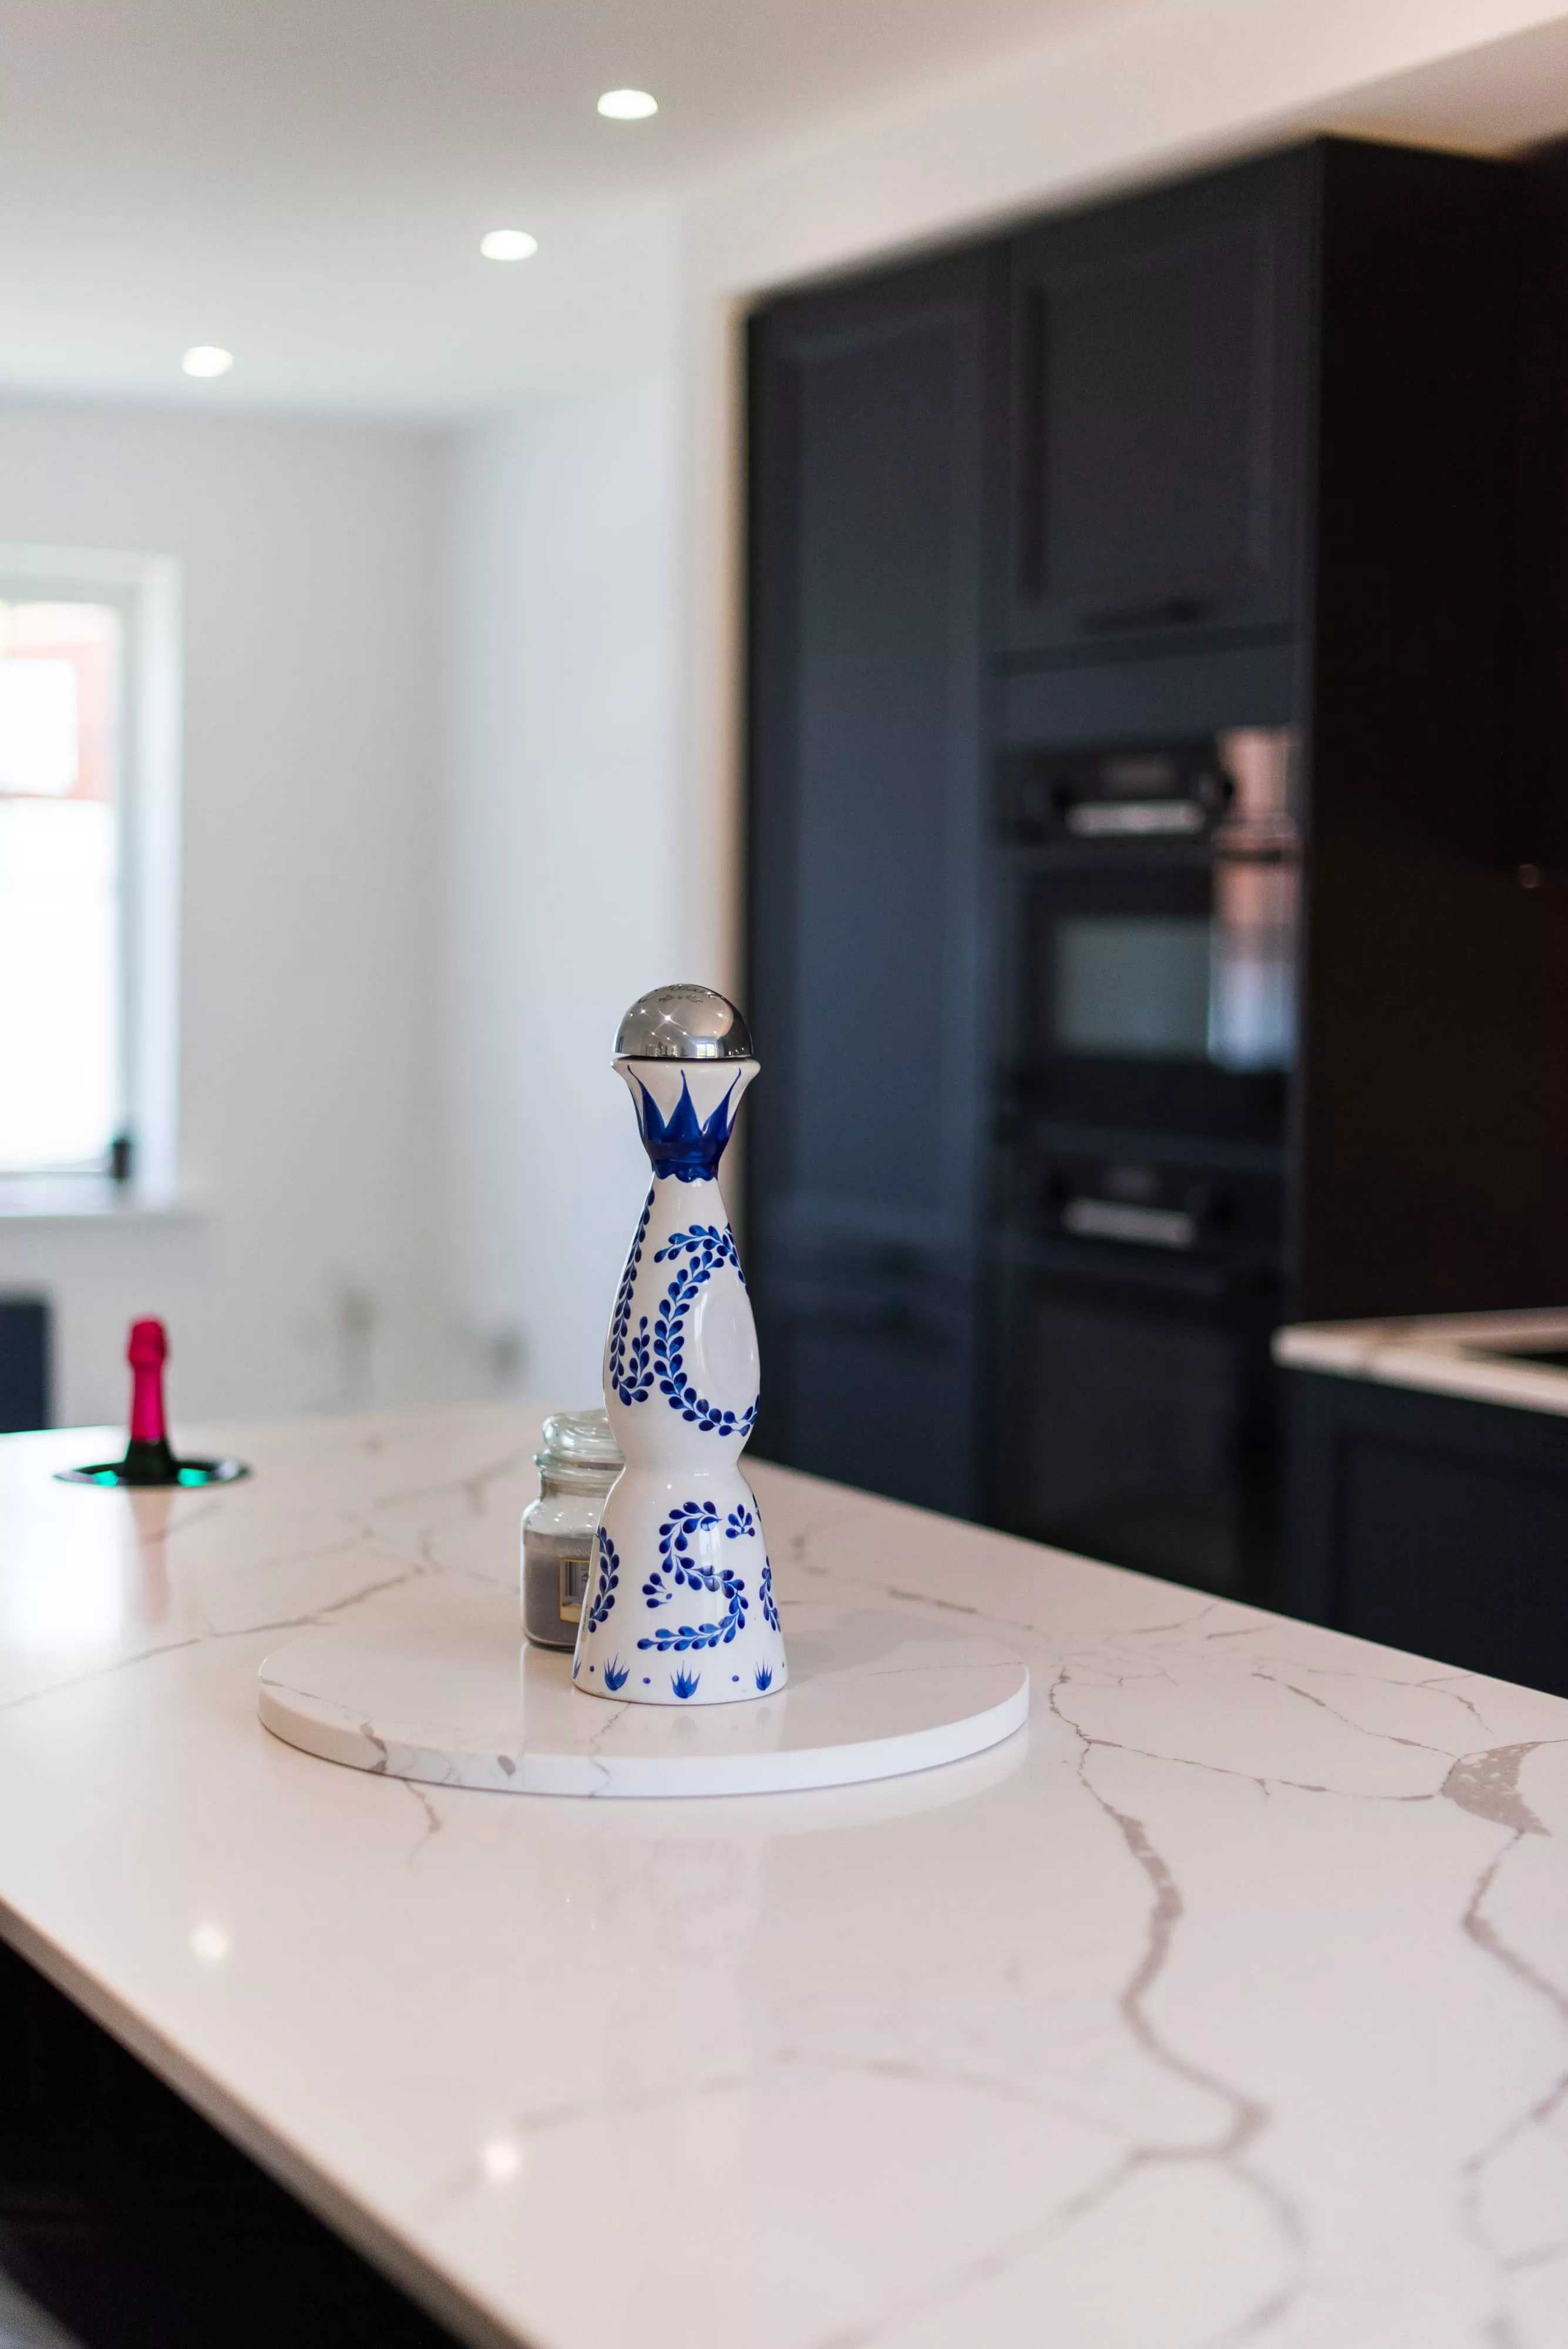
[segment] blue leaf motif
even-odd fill
[[[693,1224],[689,1229],[674,1232],[652,1258],[656,1264],[670,1263],[677,1268],[656,1311],[651,1347],[653,1371],[660,1392],[683,1420],[722,1437],[748,1435],[754,1422],[759,1402],[756,1396],[742,1413],[716,1405],[699,1392],[687,1375],[684,1361],[685,1322],[701,1289],[719,1268],[731,1266],[744,1288],[744,1279],[731,1229]]]
[[[694,1537],[718,1533],[720,1523],[716,1506],[710,1501],[679,1503],[659,1527],[660,1565],[641,1588],[649,1612],[668,1605],[682,1587],[722,1599],[724,1611],[719,1619],[672,1626],[663,1623],[638,1642],[639,1650],[666,1653],[713,1648],[732,1642],[746,1619],[748,1603],[744,1579],[728,1565],[708,1566],[692,1550]]]
[[[588,1608],[587,1629],[591,1633],[602,1624],[615,1605],[615,1593],[618,1586],[619,1558],[614,1544],[602,1526],[597,1530],[597,1584]]]
[[[621,1403],[628,1405],[647,1401],[653,1383],[647,1317],[640,1317],[635,1337],[630,1330],[630,1313],[632,1299],[655,1195],[650,1187],[622,1277],[613,1310],[608,1353],[609,1382]]]

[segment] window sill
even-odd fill
[[[105,1176],[0,1175],[0,1226],[16,1221],[57,1223],[175,1222],[195,1220],[201,1210],[188,1199],[154,1199],[138,1194],[134,1186],[117,1185]]]

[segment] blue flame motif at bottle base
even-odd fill
[[[673,1175],[684,1183],[713,1177],[732,1130],[733,1115],[731,1106],[736,1079],[706,1121],[700,1121],[684,1075],[680,1097],[667,1123],[645,1084],[634,1073],[639,1132],[657,1176]]]

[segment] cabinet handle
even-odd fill
[[[1079,615],[1078,625],[1082,632],[1089,634],[1106,634],[1196,624],[1212,616],[1212,603],[1194,597],[1177,596],[1147,603],[1109,607]]]

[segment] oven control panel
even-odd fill
[[[1231,1261],[1276,1264],[1282,1254],[1284,1237],[1283,1184],[1280,1174],[1242,1165],[1207,1165],[1185,1151],[1178,1157],[1129,1153],[1048,1150],[1027,1155],[1019,1165],[1018,1220],[1037,1237],[1075,1240],[1093,1248],[1222,1257]]]
[[[1023,752],[1009,761],[1002,780],[1002,827],[1005,835],[1018,841],[1064,841],[1198,840],[1211,833],[1227,812],[1234,789],[1211,740],[1150,748]]]
[[[1210,842],[1232,854],[1288,853],[1295,846],[1298,743],[1293,729],[1238,728],[1197,740],[1168,743],[1014,751],[1003,763],[998,819],[1004,838],[1022,844]]]

